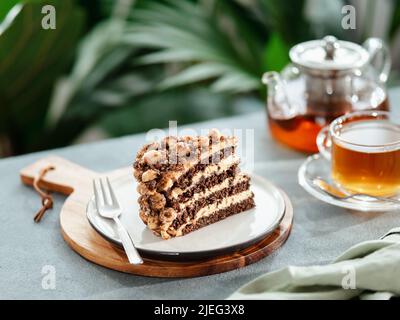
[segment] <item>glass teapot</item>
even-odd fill
[[[389,50],[382,40],[375,38],[368,39],[363,46],[350,42],[337,40],[334,36],[328,36],[320,40],[309,41],[294,46],[290,51],[289,55],[292,62],[280,74],[276,72],[268,72],[263,75],[262,81],[268,87],[267,108],[269,127],[274,138],[295,149],[306,152],[317,152],[316,137],[320,129],[339,116],[352,111],[373,109],[388,110],[388,101],[385,86],[391,67],[391,62]]]

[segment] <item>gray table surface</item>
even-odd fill
[[[60,195],[55,195],[55,207],[40,224],[35,224],[32,218],[40,202],[38,196],[32,189],[21,184],[18,173],[20,169],[40,158],[52,154],[58,155],[97,171],[109,171],[132,163],[136,150],[145,142],[144,135],[141,134],[89,144],[75,146],[0,160],[0,298],[5,299],[200,299],[223,299],[247,282],[264,273],[290,265],[326,264],[346,249],[361,241],[377,238],[393,227],[400,226],[400,212],[376,213],[355,213],[323,203],[309,196],[297,183],[297,169],[306,156],[290,150],[274,142],[267,132],[264,112],[256,112],[244,116],[222,119],[193,125],[194,128],[253,128],[255,132],[255,157],[257,173],[269,179],[285,190],[293,202],[295,215],[292,233],[284,246],[271,255],[260,261],[244,268],[217,275],[188,279],[161,279],[136,276],[113,271],[90,263],[77,254],[63,241],[60,231],[58,214],[65,198]],[[42,288],[43,266],[54,266],[56,283],[54,290]],[[391,91],[392,108],[396,108],[396,102],[400,101],[400,90]]]

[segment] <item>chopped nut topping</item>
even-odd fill
[[[166,222],[172,222],[177,216],[177,214],[175,210],[171,208],[167,208],[162,211],[160,215],[160,220],[165,223]]]
[[[159,191],[166,191],[170,189],[173,186],[174,180],[167,176],[164,176],[159,183],[158,188]]]
[[[188,135],[187,136],[183,136],[182,139],[185,143],[189,143],[193,142],[196,138]]]
[[[158,228],[159,226],[159,221],[158,217],[154,216],[148,216],[147,219],[147,224],[150,229],[154,230]]]
[[[165,230],[161,230],[160,233],[162,238],[166,240],[171,238],[170,234],[166,231]]]
[[[154,195],[150,196],[149,201],[150,205],[153,210],[160,210],[165,207],[166,201],[166,200],[165,196],[159,193],[155,193]]]
[[[134,171],[134,177],[137,179],[135,180],[140,180],[141,176],[141,174],[142,174],[140,170],[138,170],[134,169],[133,173]]]
[[[162,142],[162,145],[165,149],[169,148],[170,149],[174,147],[178,141],[178,138],[173,136],[167,136],[169,137],[165,137]]]
[[[148,217],[145,212],[146,211],[141,210],[140,211],[139,215],[142,220],[146,225],[147,223]]]
[[[167,232],[172,236],[175,236],[177,233],[176,229],[175,229],[172,227],[170,227]]]
[[[149,165],[154,165],[165,162],[167,159],[166,152],[162,150],[150,150],[145,153],[143,157],[144,162],[148,164]]]
[[[160,144],[156,142],[153,142],[149,144],[145,147],[145,150],[146,152],[160,149]]]
[[[184,191],[180,188],[175,188],[171,191],[171,195],[175,198],[182,194],[183,192]]]
[[[154,170],[151,169],[146,171],[142,174],[142,181],[145,182],[151,181],[157,178],[158,174],[158,172]]]
[[[180,143],[177,143],[176,148],[178,156],[179,157],[185,157],[191,152],[191,148],[186,144],[182,142],[178,142]]]
[[[209,146],[209,138],[204,136],[200,136],[197,142],[197,145],[201,148],[205,148]]]
[[[213,144],[214,144],[220,141],[221,135],[220,131],[219,130],[214,128],[210,130],[208,136],[210,137],[212,145]]]
[[[138,193],[141,195],[151,195],[155,194],[155,191],[153,190],[148,189],[146,185],[144,183],[140,183],[137,188]]]

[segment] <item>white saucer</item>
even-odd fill
[[[372,211],[376,212],[396,210],[400,210],[400,204],[397,204],[384,201],[367,201],[354,198],[345,200],[341,200],[330,196],[312,183],[315,178],[321,178],[329,183],[333,183],[330,172],[330,163],[319,154],[308,157],[307,160],[300,166],[298,173],[298,182],[307,192],[316,198],[324,202],[337,206],[349,209],[361,211]]]
[[[167,240],[163,240],[152,233],[139,218],[139,207],[137,202],[138,194],[136,190],[137,185],[133,177],[127,176],[121,179],[112,181],[113,188],[121,205],[124,210],[120,219],[128,231],[139,251],[147,255],[168,257],[176,259],[183,258],[200,258],[209,257],[243,248],[263,238],[274,231],[284,216],[285,204],[283,196],[279,189],[263,178],[251,174],[252,184],[251,188],[255,195],[256,208],[247,211],[227,218],[223,220],[183,236]],[[87,218],[95,230],[108,240],[118,245],[122,245],[113,221],[99,217],[92,197],[87,206]]]

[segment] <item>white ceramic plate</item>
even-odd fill
[[[328,161],[323,158],[320,154],[316,154],[307,158],[307,159],[298,170],[298,179],[299,183],[309,194],[322,201],[330,204],[348,209],[368,212],[366,211],[378,212],[394,210],[400,210],[400,205],[385,201],[366,201],[362,199],[358,199],[354,198],[345,200],[338,199],[330,196],[312,183],[313,179],[320,178],[330,183],[334,184],[331,177],[330,170],[330,165]]]
[[[180,237],[164,240],[152,233],[139,218],[139,207],[137,202],[138,194],[136,190],[137,185],[133,177],[127,176],[122,179],[112,181],[113,188],[123,210],[120,217],[122,222],[127,229],[137,248],[142,253],[150,255],[176,259],[185,258],[202,258],[224,253],[245,247],[261,239],[273,231],[278,226],[284,215],[285,209],[284,199],[280,190],[263,178],[251,174],[252,182],[251,188],[255,195],[256,208],[247,211],[233,216]],[[104,237],[115,244],[122,245],[113,221],[100,217],[98,213],[92,197],[87,206],[87,217],[91,225]]]

